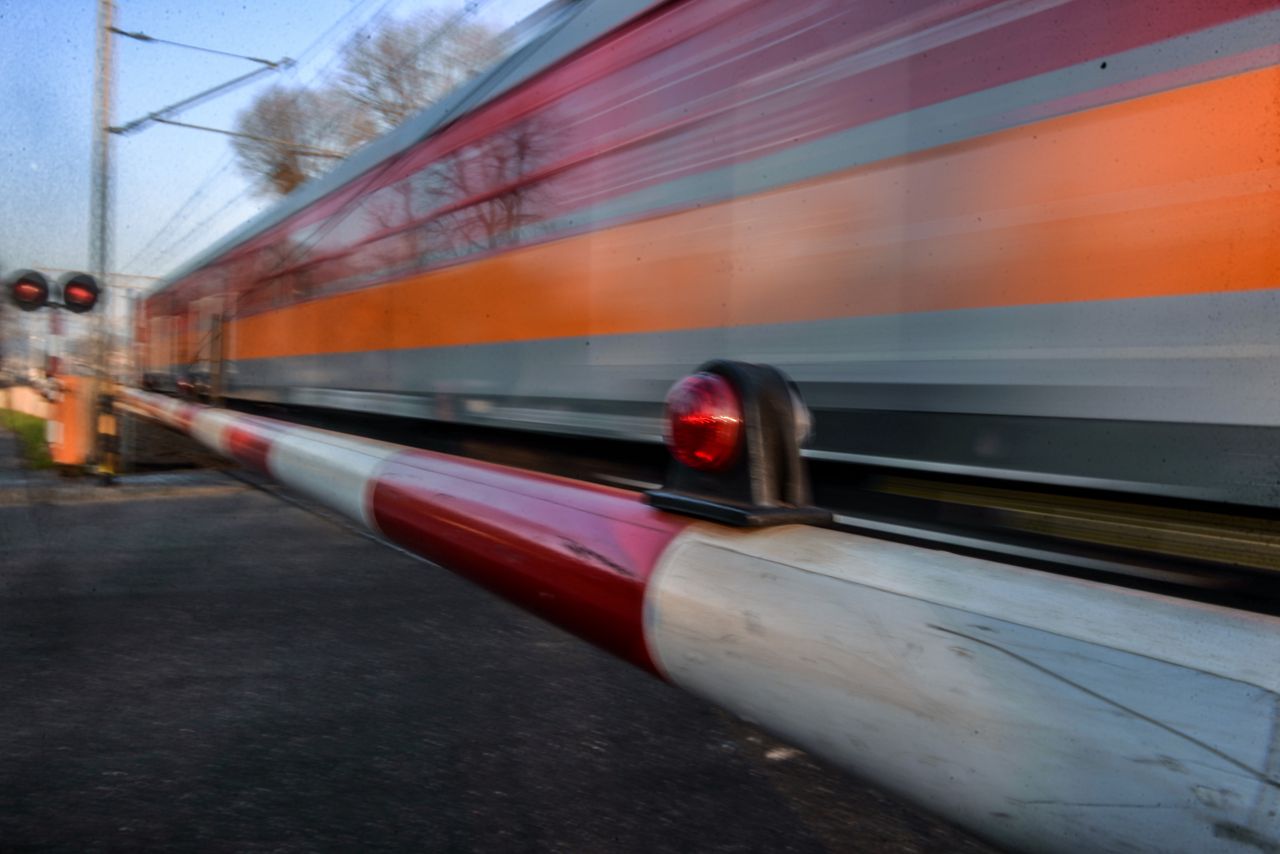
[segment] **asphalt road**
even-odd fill
[[[229,851],[892,851],[987,851],[979,842],[835,771],[430,565],[384,547],[326,519],[214,473],[135,481],[115,491],[30,478],[11,466],[12,442],[0,438],[0,850],[74,851],[154,850]]]

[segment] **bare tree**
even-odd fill
[[[238,138],[233,142],[242,170],[259,179],[264,192],[282,195],[332,167],[335,155],[345,155],[399,124],[416,112],[436,102],[451,89],[497,59],[502,51],[500,39],[484,26],[429,12],[407,20],[387,20],[372,30],[358,34],[343,48],[341,72],[332,88],[318,89],[274,87],[261,95],[237,119]]]
[[[492,249],[514,239],[517,229],[541,220],[543,203],[537,184],[530,181],[530,175],[540,167],[553,147],[553,141],[541,122],[527,120],[490,135],[444,160],[420,183],[418,205],[425,211],[454,207],[453,213],[425,218],[421,229],[429,246],[428,251],[466,251]],[[460,202],[467,202],[464,207],[455,208]]]
[[[428,11],[407,20],[387,22],[373,31],[359,33],[345,46],[339,89],[357,105],[366,121],[354,130],[352,143],[358,145],[401,124],[411,115],[436,102],[455,87],[498,59],[502,49],[498,36],[487,27]]]
[[[348,101],[333,91],[315,91],[304,88],[273,87],[262,94],[237,119],[237,132],[243,135],[234,139],[232,143],[243,170],[260,179],[265,192],[284,195],[306,181],[328,170],[334,161],[346,153],[341,144],[345,136],[343,114],[352,112]]]

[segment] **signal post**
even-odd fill
[[[52,379],[56,378],[57,387],[45,390],[52,406],[45,434],[55,463],[66,466],[79,466],[95,462],[100,473],[108,475],[115,471],[116,461],[114,417],[108,412],[104,413],[98,403],[102,397],[97,376],[63,375],[55,342],[61,333],[61,310],[84,315],[98,307],[101,291],[97,278],[86,273],[74,272],[65,274],[54,284],[43,273],[33,270],[19,270],[8,278],[6,288],[13,305],[28,313],[44,309],[51,310],[46,374]],[[100,364],[94,374],[102,375]]]

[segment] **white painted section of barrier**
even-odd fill
[[[1280,620],[925,549],[805,526],[746,532],[696,525],[672,542],[649,583],[645,632],[656,661],[673,682],[1007,846],[1038,851],[1277,851],[1280,839]]]
[[[267,466],[277,480],[338,511],[371,529],[376,529],[367,501],[376,471],[384,460],[405,448],[401,446],[318,429],[291,426],[272,433]],[[196,440],[229,457],[228,427],[249,418],[233,412],[206,407],[197,407],[190,425],[190,433]],[[187,404],[164,396],[126,389],[119,395],[128,404],[150,413],[169,426],[181,428],[177,415]]]
[[[163,399],[158,400],[151,397],[141,398],[141,405],[148,409],[156,419],[167,426],[169,423],[169,412],[167,404]]]
[[[380,464],[392,455],[406,449],[393,444],[344,436],[335,432],[306,428],[292,428],[287,431],[273,435],[268,465],[272,475],[283,483],[332,508],[375,531],[376,526],[369,508],[368,495]]]
[[[181,411],[184,404],[180,401],[169,399],[164,399],[159,405],[164,423],[169,426],[178,429],[183,429],[183,425],[178,416]]]
[[[227,457],[231,457],[227,429],[243,418],[231,413],[209,408],[202,408],[196,412],[191,422],[190,431],[191,436],[206,446]]]

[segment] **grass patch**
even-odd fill
[[[18,437],[24,458],[31,469],[50,469],[53,464],[45,437],[45,420],[11,410],[0,409],[0,425],[15,433]]]

